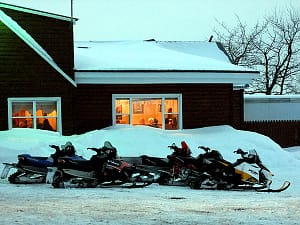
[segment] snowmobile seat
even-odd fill
[[[188,156],[177,156],[177,158],[178,158],[184,162],[184,164],[194,164],[196,160],[194,157]]]
[[[211,151],[205,154],[205,158],[209,159],[210,158],[212,159],[223,160],[223,157],[219,151],[215,150],[211,150]]]
[[[18,155],[19,161],[20,164],[24,164],[39,167],[51,167],[53,164],[54,163],[48,160],[47,161],[48,157],[34,157],[29,154],[21,154],[23,155]]]

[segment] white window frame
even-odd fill
[[[117,124],[116,121],[116,107],[115,103],[117,99],[123,98],[125,99],[129,99],[130,111],[129,113],[130,119],[129,125],[133,126],[132,125],[132,110],[133,112],[132,105],[132,100],[136,98],[150,98],[148,99],[154,98],[158,98],[162,99],[162,109],[163,115],[168,115],[165,112],[164,100],[170,98],[177,98],[178,100],[178,129],[176,130],[181,130],[183,121],[182,118],[182,94],[112,94],[112,124],[114,125],[121,126],[124,124]],[[162,129],[165,130],[165,121],[162,117]]]
[[[37,120],[36,111],[36,103],[39,102],[56,102],[57,112],[57,117],[56,115],[57,123],[57,128],[56,132],[60,133],[61,135],[62,131],[62,123],[61,102],[61,98],[59,97],[22,97],[18,98],[8,98],[8,127],[9,129],[13,129],[12,124],[12,104],[17,102],[21,103],[24,102],[32,102],[33,104],[33,128],[31,129],[37,129],[36,118]]]

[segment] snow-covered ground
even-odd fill
[[[179,145],[182,140],[186,141],[192,150],[193,155],[197,156],[201,151],[197,147],[201,145],[220,150],[226,160],[234,162],[237,156],[232,152],[240,147],[245,150],[256,149],[262,161],[274,174],[273,183],[274,187],[279,186],[283,180],[291,180],[291,187],[286,191],[279,193],[269,193],[225,191],[193,190],[187,187],[161,186],[154,184],[141,189],[102,188],[90,189],[55,189],[46,184],[24,185],[17,185],[9,184],[7,180],[0,180],[0,224],[81,224],[192,224],[261,224],[265,225],[282,224],[299,224],[300,206],[300,178],[299,174],[300,162],[300,147],[295,147],[284,149],[267,137],[256,133],[238,130],[228,126],[219,126],[177,131],[168,131],[142,126],[126,127],[110,127],[105,129],[92,131],[82,135],[62,136],[52,132],[27,129],[16,129],[8,131],[0,131],[0,163],[7,162],[17,162],[17,154],[24,153],[41,156],[49,156],[53,151],[48,144],[56,144],[61,145],[68,141],[73,143],[79,155],[89,158],[93,153],[85,148],[102,146],[105,140],[109,140],[117,149],[119,156],[137,156],[145,154],[155,156],[164,157],[171,153],[167,146],[174,142]],[[1,172],[3,168],[1,164],[0,168]]]

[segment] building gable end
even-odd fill
[[[0,9],[0,21],[3,23],[13,32],[31,48],[51,66],[58,72],[75,87],[77,86],[75,82],[58,66],[52,58],[43,47],[39,45],[39,43],[35,41],[33,37],[29,34],[15,21],[10,17],[7,15]]]

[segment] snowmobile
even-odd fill
[[[202,189],[212,189],[235,190],[252,190],[268,192],[278,192],[286,190],[290,186],[290,182],[285,181],[281,187],[277,189],[271,189],[272,177],[273,175],[270,170],[263,165],[255,149],[246,152],[241,149],[238,149],[233,152],[242,156],[233,163],[226,161],[223,157],[220,152],[216,150],[212,150],[208,147],[200,146],[205,152],[204,154],[200,154],[197,159],[195,165],[198,170],[191,171],[187,178],[187,183],[191,188]]]
[[[174,143],[167,147],[173,151],[172,154],[167,156],[167,158],[154,157],[146,155],[144,155],[140,156],[141,160],[141,163],[137,165],[137,167],[142,168],[149,171],[154,174],[155,178],[155,180],[154,181],[162,184],[167,181],[164,178],[164,173],[168,173],[167,177],[171,177],[178,180],[177,178],[178,178],[183,163],[181,159],[180,162],[176,162],[177,160],[177,156],[179,156],[189,160],[190,161],[194,159],[191,157],[191,153],[189,148],[185,141],[181,141],[181,148],[176,146],[176,144]]]
[[[97,148],[87,148],[96,152],[89,160],[75,160],[71,158],[59,157],[57,167],[48,168],[48,172],[46,182],[50,184],[55,188],[68,187],[125,187],[129,188],[138,187],[144,187],[150,185],[153,181],[153,176],[148,171],[144,171],[136,168],[125,161],[116,159],[117,151],[109,141],[105,141],[103,147]]]
[[[13,168],[17,169],[17,171],[9,176],[8,179],[9,182],[15,184],[41,183],[44,183],[48,171],[47,167],[52,167],[50,166],[56,165],[58,158],[63,156],[77,158],[81,156],[75,155],[75,149],[71,142],[68,142],[60,147],[56,145],[49,145],[49,147],[55,149],[55,153],[51,154],[50,157],[33,156],[29,154],[22,154],[18,155],[18,163],[3,163],[5,166],[1,174],[1,178],[3,179],[7,178],[9,171]]]
[[[181,141],[181,148],[174,143],[167,147],[173,151],[172,154],[168,155],[167,158],[168,162],[164,164],[163,163],[164,167],[158,169],[159,175],[157,182],[162,185],[187,185],[188,178],[198,169],[196,165],[197,165],[197,159],[191,156],[191,152],[188,146],[185,141]],[[147,160],[144,159],[143,163],[147,162],[148,166],[151,159],[152,163],[160,159],[153,157],[148,157]],[[162,158],[159,162],[163,162]]]

